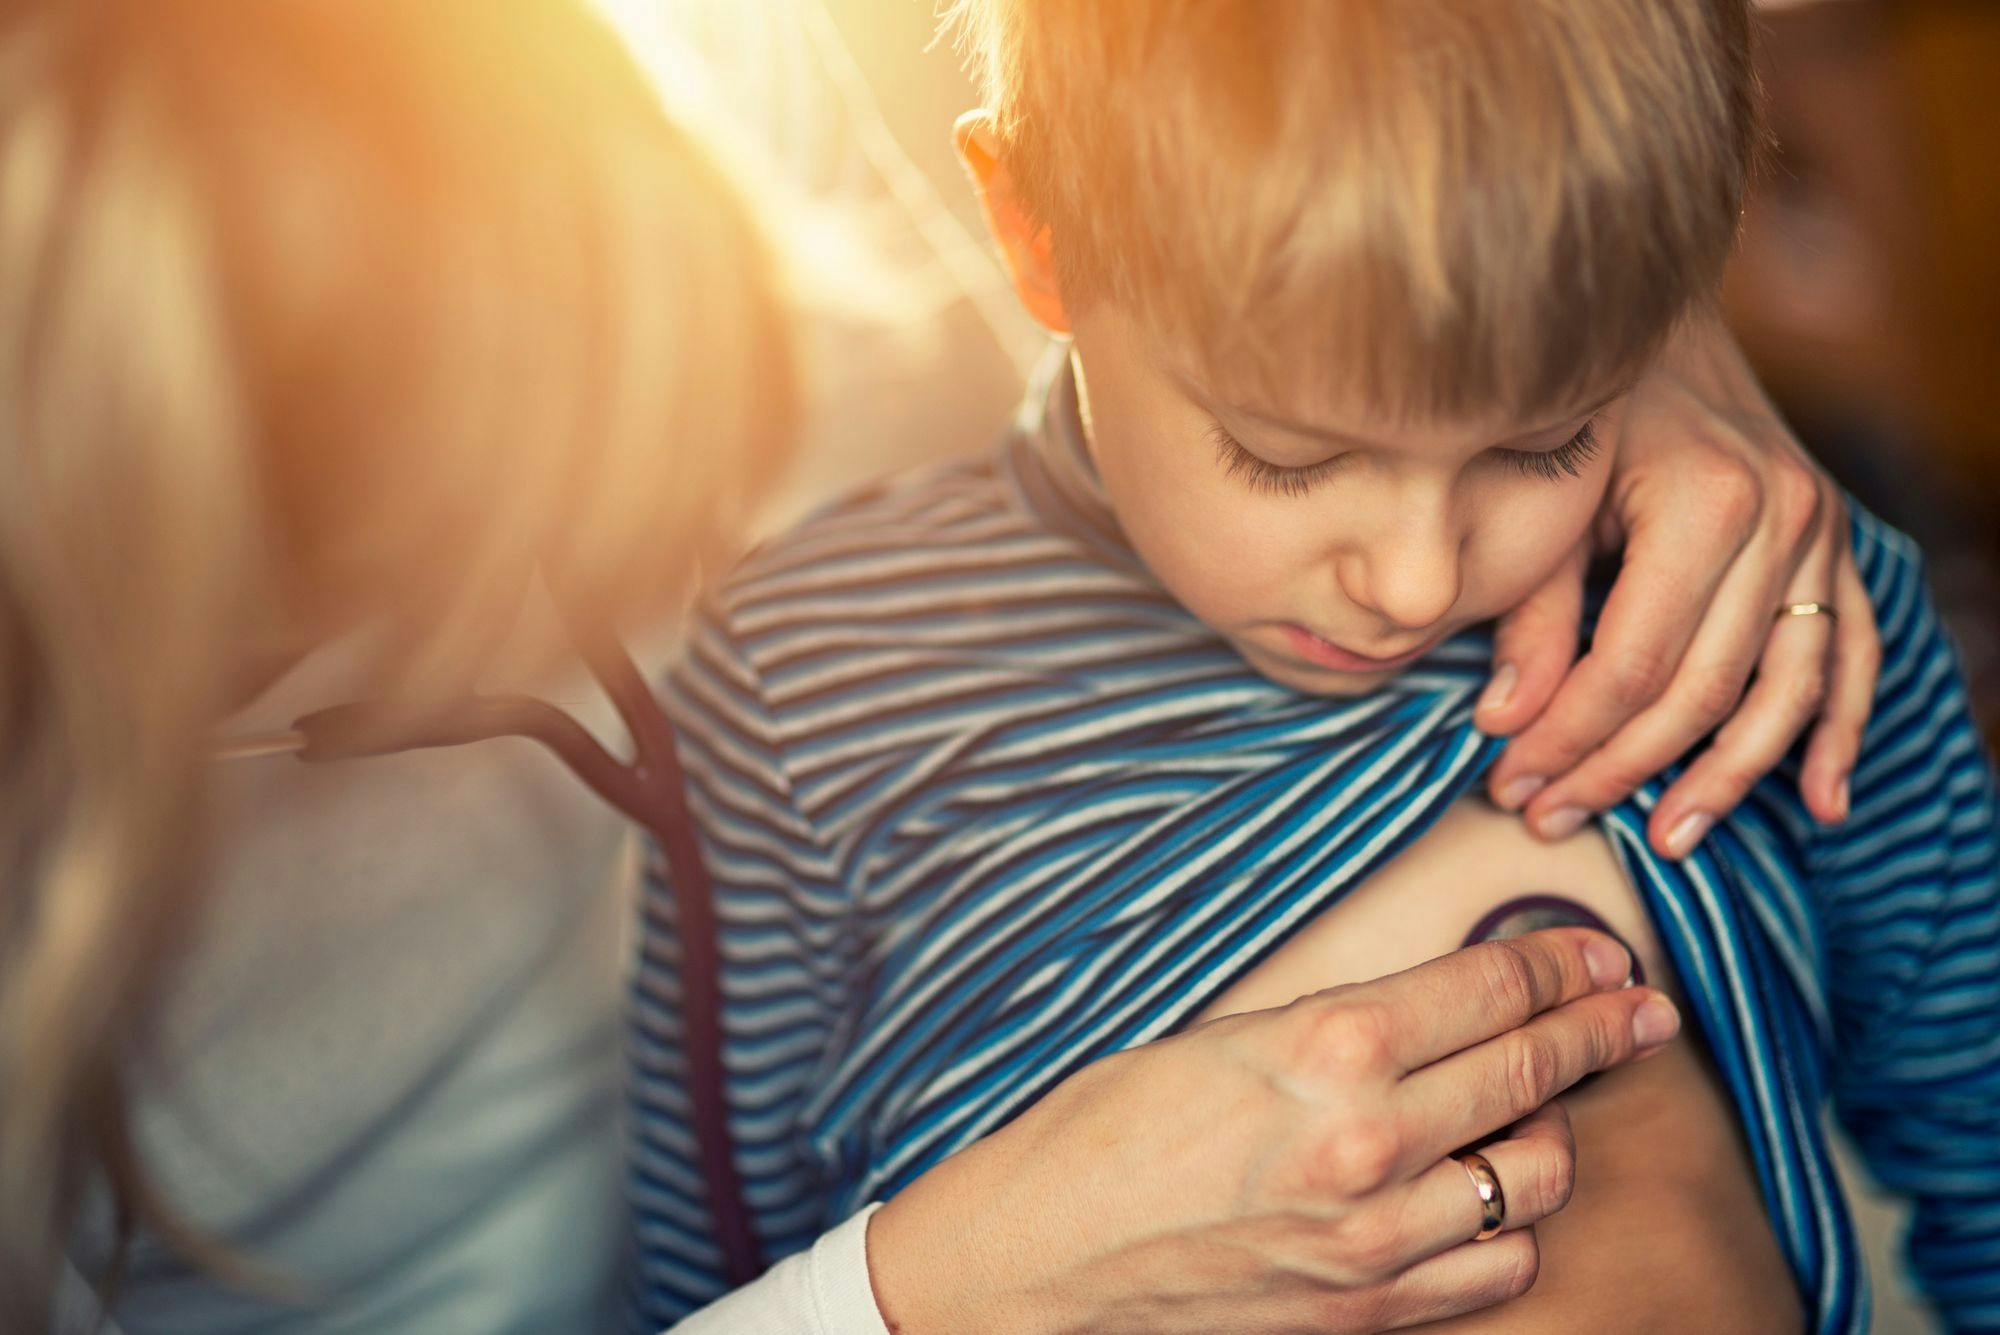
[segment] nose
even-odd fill
[[[1338,561],[1338,577],[1347,598],[1401,630],[1418,633],[1438,623],[1455,606],[1461,591],[1461,537],[1442,506],[1415,513],[1405,508],[1394,520],[1343,552]]]

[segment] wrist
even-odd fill
[[[1016,1234],[1021,1221],[1005,1218],[1004,1194],[986,1187],[980,1151],[991,1149],[984,1141],[939,1164],[881,1207],[869,1221],[866,1246],[869,1275],[879,1313],[892,1335],[970,1335],[1054,1332],[1056,1324],[1033,1298],[1032,1267],[1008,1255],[1007,1240]]]

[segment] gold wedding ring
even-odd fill
[[[1838,614],[1835,608],[1830,604],[1818,602],[1803,602],[1782,606],[1777,613],[1777,619],[1782,619],[1788,616],[1801,617],[1823,615],[1837,622]]]
[[[1500,1233],[1504,1227],[1506,1212],[1505,1197],[1498,1177],[1489,1161],[1481,1153],[1467,1152],[1455,1157],[1468,1173],[1480,1199],[1482,1211],[1481,1223],[1473,1241],[1484,1241]]]

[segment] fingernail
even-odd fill
[[[1496,669],[1476,706],[1475,713],[1485,713],[1503,708],[1511,698],[1518,681],[1518,671],[1512,663],[1503,663]]]
[[[1601,989],[1624,985],[1631,977],[1630,959],[1624,947],[1600,935],[1592,938],[1585,946],[1585,954],[1588,970],[1594,984]]]
[[[1703,812],[1693,812],[1683,817],[1668,833],[1664,841],[1667,854],[1675,860],[1687,857],[1706,835],[1713,825],[1713,817]]]
[[[1557,840],[1565,838],[1577,832],[1589,817],[1590,813],[1585,808],[1574,806],[1558,807],[1540,818],[1535,824],[1537,834],[1545,840]]]
[[[1835,804],[1836,820],[1845,821],[1850,813],[1850,781],[1848,776],[1843,775],[1836,787],[1835,796]]]
[[[1680,1014],[1670,1001],[1660,996],[1654,996],[1643,1003],[1634,1014],[1633,1031],[1635,1042],[1641,1047],[1654,1047],[1666,1042],[1678,1032],[1680,1025]]]
[[[1544,777],[1530,775],[1517,777],[1501,787],[1498,794],[1499,803],[1505,810],[1516,811],[1522,807],[1548,784]]]

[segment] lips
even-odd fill
[[[1356,653],[1324,639],[1297,625],[1285,623],[1281,628],[1288,644],[1299,657],[1320,667],[1335,671],[1354,673],[1378,673],[1397,670],[1418,660],[1434,646],[1435,640],[1429,641],[1401,654],[1389,657],[1373,657]]]

